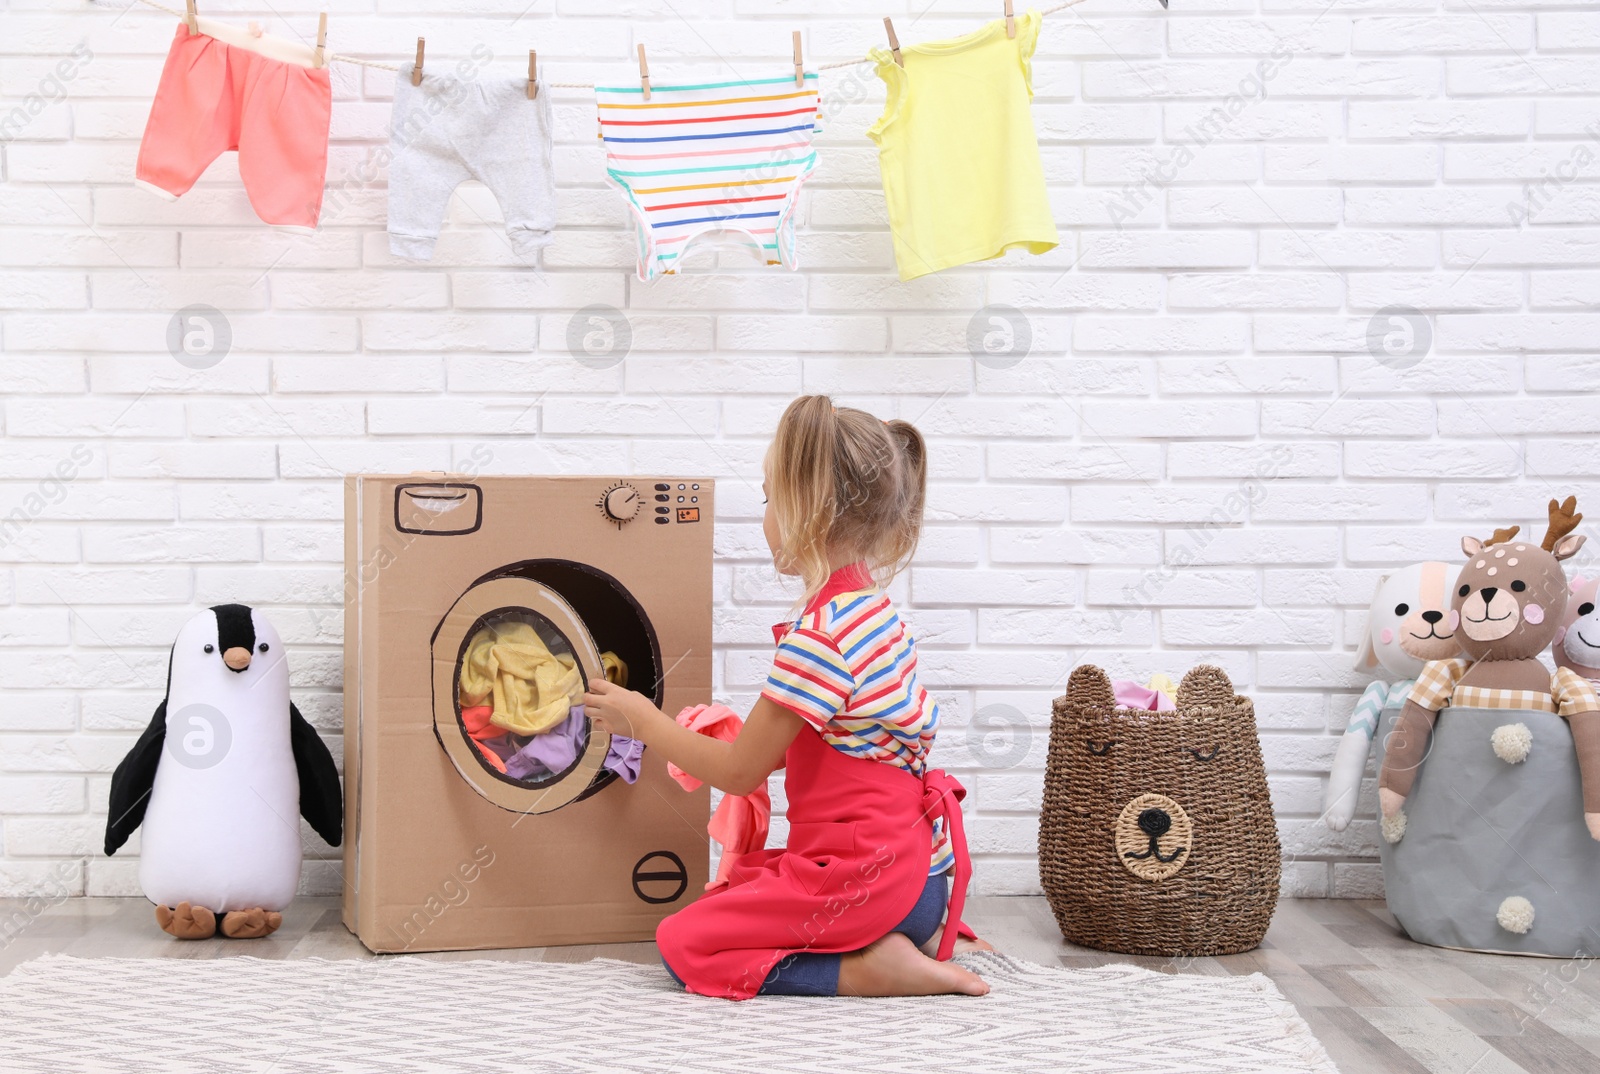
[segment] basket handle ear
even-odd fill
[[[1181,709],[1196,706],[1221,706],[1231,703],[1235,695],[1231,682],[1224,670],[1211,665],[1197,665],[1185,674],[1179,686],[1176,701],[1177,707]]]
[[[1067,683],[1066,698],[1074,708],[1116,708],[1117,704],[1110,680],[1105,671],[1093,664],[1082,664],[1073,670]]]

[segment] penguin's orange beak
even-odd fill
[[[251,664],[252,655],[250,650],[243,647],[236,646],[226,650],[223,654],[223,661],[232,671],[241,672]]]

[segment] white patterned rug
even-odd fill
[[[367,960],[124,960],[46,956],[20,966],[0,982],[0,1069],[9,1074],[100,1071],[172,1074],[327,1074],[641,1071],[794,1074],[1055,1071],[1208,1074],[1338,1074],[1303,1020],[1267,978],[1168,975],[1128,965],[1065,971],[988,953],[959,957],[993,986],[989,996],[876,999],[758,998],[741,1004],[689,995],[674,987],[660,968],[609,960],[573,964],[487,961],[441,962],[407,956]]]

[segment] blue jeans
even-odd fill
[[[842,955],[837,953],[814,953],[801,951],[785,956],[769,972],[757,994],[765,995],[834,996],[838,994],[838,980]],[[902,922],[889,931],[905,934],[915,946],[922,946],[936,933],[944,917],[948,895],[947,872],[929,876],[918,901]],[[663,964],[675,981],[682,986],[683,982],[663,959]]]

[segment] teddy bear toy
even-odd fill
[[[1368,685],[1354,709],[1332,765],[1324,803],[1323,820],[1332,831],[1344,831],[1353,817],[1373,738],[1384,709],[1401,704],[1427,661],[1447,659],[1461,652],[1455,637],[1457,624],[1450,600],[1459,568],[1442,562],[1425,562],[1404,567],[1380,578],[1370,607],[1363,640],[1355,665],[1357,671],[1381,670],[1386,675]]]
[[[1585,538],[1573,533],[1581,518],[1572,499],[1549,503],[1549,525],[1542,542],[1517,541],[1518,527],[1499,530],[1488,540],[1462,539],[1467,559],[1456,581],[1450,609],[1464,656],[1427,663],[1397,714],[1386,713],[1379,737],[1380,850],[1388,908],[1411,939],[1444,947],[1569,958],[1594,950],[1600,927],[1600,797],[1600,699],[1593,684],[1567,662],[1552,672],[1538,657],[1556,637],[1593,636],[1583,623],[1593,609],[1568,619],[1569,589],[1561,563],[1578,552]]]

